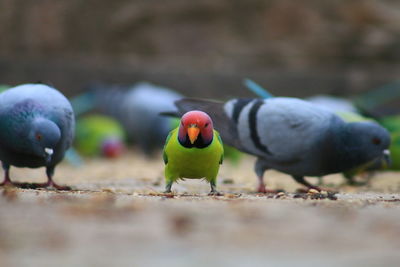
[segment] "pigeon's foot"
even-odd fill
[[[7,179],[5,180],[1,183],[0,182],[0,187],[11,187],[15,185],[9,180]]]
[[[260,184],[257,189],[257,193],[270,194],[276,194],[278,193],[283,191],[281,190],[277,190],[267,189],[265,185],[266,184]]]
[[[68,186],[64,186],[58,185],[52,181],[44,183],[14,183],[14,185],[20,188],[29,189],[33,189],[46,188],[50,189],[53,188],[57,190],[61,190],[68,191],[72,190],[72,188]]]
[[[213,191],[209,191],[211,192],[207,195],[212,196],[222,196],[224,195],[220,192],[215,190]]]
[[[302,192],[307,192],[311,190],[315,190],[319,192],[324,191],[331,192],[335,192],[331,190],[333,189],[324,188],[314,185],[305,180],[304,177],[300,176],[293,176],[294,179],[298,182],[308,188],[304,191]]]
[[[58,185],[54,183],[53,183],[49,186],[46,187],[49,188],[53,188],[57,190],[67,191],[71,191],[73,189],[69,186],[62,185]]]

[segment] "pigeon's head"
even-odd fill
[[[51,161],[54,150],[58,143],[61,137],[61,133],[59,127],[53,122],[49,120],[40,118],[33,121],[29,136],[32,152],[34,154],[39,157],[43,157],[46,161],[47,164]]]
[[[349,149],[348,152],[353,153],[355,157],[365,162],[381,158],[390,163],[390,155],[389,151],[390,141],[390,136],[387,130],[379,125],[375,123],[371,122],[355,122],[347,124],[347,129],[345,139],[346,144]]]
[[[181,121],[179,128],[179,134],[178,138],[181,144],[184,144],[190,142],[191,145],[193,145],[197,142],[201,143],[205,145],[211,143],[213,138],[213,124],[211,119],[209,115],[204,112],[195,110],[194,111],[190,111],[186,113],[182,116]]]
[[[101,149],[102,155],[108,158],[114,158],[118,157],[123,153],[124,147],[123,141],[117,138],[111,137],[110,138],[106,138],[102,143]]]

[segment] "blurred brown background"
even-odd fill
[[[206,0],[198,1],[176,0],[117,0],[0,0],[0,83],[15,84],[40,80],[50,83],[70,95],[80,90],[89,82],[96,81],[119,83],[131,83],[141,80],[145,80],[167,86],[189,95],[207,97],[226,97],[250,95],[240,83],[244,77],[252,78],[279,95],[303,96],[318,93],[349,95],[376,87],[399,77],[400,43],[400,2],[392,0],[352,0],[340,1],[318,0],[299,1],[279,0]]]

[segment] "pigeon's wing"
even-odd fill
[[[240,149],[245,150],[241,145],[235,123],[229,118],[224,109],[224,102],[196,99],[185,98],[174,102],[178,110],[177,115],[181,116],[185,113],[192,110],[199,110],[205,112],[212,118],[214,127],[220,134],[225,143]]]
[[[235,99],[228,101],[225,105],[226,113],[235,124],[237,129],[242,151],[261,157],[282,162],[292,162],[300,160],[305,154],[311,150],[318,140],[329,128],[331,117],[334,116],[331,112],[299,99],[278,97],[267,99]]]
[[[290,98],[271,98],[273,99],[261,100],[257,99],[250,102],[243,108],[238,116],[237,126],[241,143],[247,150],[256,155],[284,162],[291,162],[300,160],[307,155],[327,132],[330,126],[331,120],[334,115],[330,112],[307,102],[298,99]]]

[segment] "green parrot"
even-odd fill
[[[238,166],[243,156],[243,153],[231,146],[229,146],[225,144],[223,144],[224,155],[224,159],[225,161],[229,161],[234,166]],[[180,122],[180,119],[178,118],[171,118],[171,122],[170,127],[171,125],[171,130],[174,129],[179,126]]]
[[[78,119],[76,126],[76,131],[75,144],[78,151],[84,155],[91,156],[101,155],[109,158],[118,157],[122,152],[124,148],[125,133],[121,125],[114,119],[107,116],[99,115],[89,115]]]
[[[379,121],[383,127],[385,127],[390,133],[392,141],[389,149],[390,149],[392,160],[392,165],[390,166],[390,170],[400,170],[400,115],[391,115],[393,116],[388,116],[381,119]]]
[[[194,179],[204,178],[210,183],[211,187],[210,195],[218,195],[216,188],[216,180],[219,168],[223,161],[223,157],[224,153],[222,141],[218,132],[213,129],[213,124],[211,118],[205,113],[201,111],[190,111],[182,116],[180,125],[175,129],[171,131],[166,140],[163,153],[163,157],[165,165],[166,188],[165,193],[171,193],[172,184],[179,179],[187,178]]]

